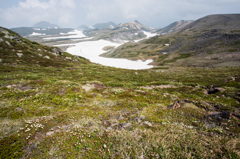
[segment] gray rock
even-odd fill
[[[7,85],[9,86],[5,86],[10,89],[11,88],[13,87],[11,85]]]
[[[7,41],[5,41],[8,46],[11,47],[13,46]]]
[[[53,48],[53,54],[58,55],[62,55],[62,50],[59,48]]]
[[[2,63],[2,61],[4,60],[0,59],[0,63]]]
[[[4,39],[0,38],[0,43],[4,41],[2,40]]]
[[[18,56],[19,57],[21,58],[23,55],[23,53],[16,53]]]
[[[51,58],[49,56],[45,56],[42,58],[49,59]]]

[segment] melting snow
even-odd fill
[[[104,40],[99,40],[97,41],[88,41],[82,42],[75,44],[75,46],[68,48],[67,51],[68,52],[74,55],[78,55],[84,57],[88,59],[92,62],[101,64],[106,66],[110,66],[119,68],[130,69],[138,70],[139,69],[148,69],[154,67],[148,64],[152,62],[152,60],[140,61],[142,60],[134,61],[125,59],[107,58],[106,58],[98,56],[105,52],[103,49],[106,46],[112,46],[117,47],[121,45],[121,44],[108,41]]]
[[[79,30],[74,30],[74,31],[66,33],[65,35],[69,35],[68,36],[54,37],[43,38],[46,40],[62,39],[67,39],[65,38],[70,39],[83,38],[87,37],[83,34],[83,32]],[[60,33],[62,35],[65,33]]]
[[[40,33],[33,32],[33,33],[28,36],[34,36],[47,35],[44,33],[45,34]]]

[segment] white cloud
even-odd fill
[[[38,0],[27,0],[23,2],[19,2],[18,5],[13,7],[2,10],[1,19],[2,19],[8,23],[13,24],[20,26],[30,26],[37,22],[42,21],[48,21],[62,25],[66,25],[74,21],[74,12],[75,4],[74,0],[50,0],[46,1]]]
[[[17,3],[8,8],[2,8],[0,3],[0,25],[4,24],[11,26],[30,26],[37,22],[44,20],[63,26],[77,26],[83,24],[93,24],[101,22],[111,21],[119,23],[131,21],[136,19],[147,25],[157,27],[163,27],[177,20],[185,20],[196,19],[209,14],[232,13],[239,13],[239,8],[240,0],[218,0],[216,3],[216,0],[165,0],[93,0],[23,0],[19,1],[15,0]]]

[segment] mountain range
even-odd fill
[[[32,27],[46,29],[55,29],[60,28],[58,25],[49,23],[50,22],[44,21],[40,21],[42,22],[39,22],[33,25]]]

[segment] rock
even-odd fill
[[[23,55],[23,53],[17,53],[16,52],[17,56],[21,58]]]
[[[128,130],[132,128],[132,124],[130,123],[126,123],[128,124],[123,124],[123,126],[121,126],[125,129],[129,129]]]
[[[2,63],[2,61],[4,60],[0,59],[0,63]]]
[[[179,109],[181,107],[180,102],[181,101],[178,101],[173,104],[168,106],[168,109]]]
[[[214,118],[218,120],[225,119],[229,119],[231,114],[232,113],[228,112],[224,111],[226,112],[208,112],[209,117],[210,117]]]
[[[8,46],[11,47],[13,46],[7,41],[5,41]]]
[[[13,88],[11,87],[13,86],[10,85],[6,86],[8,89]]]
[[[51,58],[49,56],[45,56],[42,58],[49,59]]]
[[[153,126],[151,122],[147,121],[143,121],[145,122],[141,123],[141,125],[145,125],[149,127],[152,127]]]
[[[67,60],[72,60],[72,58],[70,57],[66,57]]]
[[[4,39],[0,38],[0,43],[4,41],[2,40]]]
[[[211,86],[210,87],[207,93],[210,94],[214,94],[219,92],[223,92],[226,90],[224,88],[218,87],[214,87],[213,85]]]
[[[53,48],[53,54],[62,55],[62,50],[59,48]]]
[[[55,133],[53,132],[55,131],[49,131],[51,132],[47,132],[46,135],[49,136]]]

